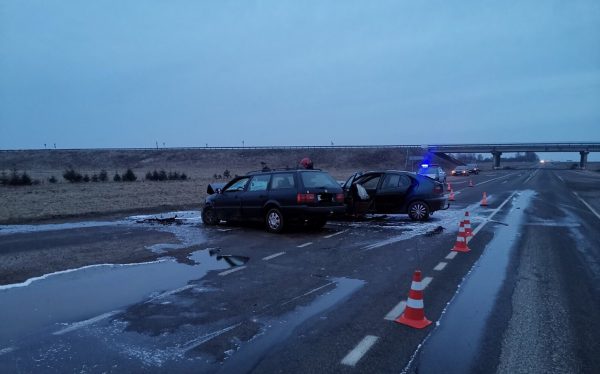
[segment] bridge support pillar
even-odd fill
[[[495,152],[492,152],[493,158],[493,163],[494,169],[496,169],[500,168],[500,163],[502,152],[497,151],[493,151]]]
[[[580,169],[585,169],[587,164],[587,159],[589,152],[590,151],[580,151],[580,161],[579,165]]]

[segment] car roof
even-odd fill
[[[294,168],[284,168],[280,169],[261,170],[251,171],[247,173],[246,172],[246,176],[258,175],[263,174],[284,173],[297,172],[323,172],[323,170],[319,169],[314,169]]]

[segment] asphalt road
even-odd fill
[[[90,247],[96,255],[82,258],[72,269],[53,264],[54,275],[46,275],[41,265],[27,269],[37,280],[0,287],[0,372],[216,372],[299,373],[346,372],[384,373],[393,372],[596,372],[600,366],[600,226],[600,174],[535,166],[530,169],[487,171],[471,178],[448,178],[457,194],[450,210],[435,213],[428,223],[414,223],[404,216],[372,217],[364,221],[333,221],[320,231],[293,230],[280,235],[271,235],[256,227],[221,226],[205,229],[193,213],[183,216],[178,225],[151,224],[141,216],[87,228],[76,225],[45,227],[0,227],[0,256],[18,256],[18,263],[25,263],[29,253],[44,252],[49,259],[55,251],[68,258],[68,248],[80,254]],[[415,269],[421,269],[427,283],[424,291],[425,315],[435,323],[421,331],[394,322],[406,300]],[[451,254],[460,222],[468,209],[475,231],[468,253]],[[111,261],[98,243],[143,257],[146,264],[121,266],[109,264],[137,261]],[[487,208],[479,205],[484,190],[489,198]]]

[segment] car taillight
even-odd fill
[[[314,202],[315,200],[315,194],[308,193],[306,194],[298,193],[297,196],[297,203],[302,204],[300,203],[305,203]]]
[[[439,185],[435,185],[437,186],[434,186],[434,192],[440,194],[444,193],[443,192],[443,186]]]
[[[344,195],[343,193],[339,193],[337,194],[336,195],[336,201],[339,202],[344,202]]]

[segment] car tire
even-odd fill
[[[210,207],[205,207],[202,211],[201,217],[204,224],[209,226],[213,226],[218,224],[220,220],[218,218],[214,209]]]
[[[278,208],[272,208],[267,211],[265,218],[265,225],[268,232],[275,233],[279,233],[283,230],[284,224],[284,220],[283,216],[281,212]]]
[[[424,221],[428,219],[430,214],[430,211],[428,206],[425,202],[421,201],[414,201],[409,205],[408,210],[408,214],[410,218],[414,221]]]
[[[323,228],[327,222],[327,219],[325,218],[312,218],[307,221],[307,225],[310,229],[314,229],[317,230]]]

